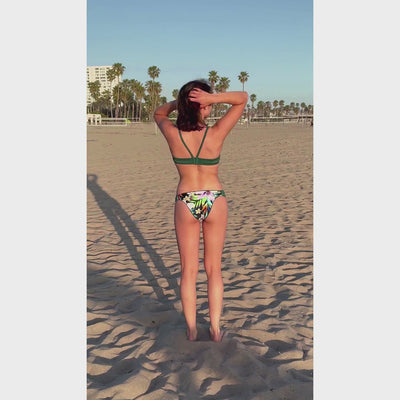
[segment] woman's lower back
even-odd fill
[[[185,192],[195,191],[202,190],[219,190],[223,188],[219,180],[218,175],[218,165],[213,166],[191,165],[177,165],[177,167],[180,177],[179,183],[177,189],[177,194]]]

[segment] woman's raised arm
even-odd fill
[[[154,119],[161,131],[165,134],[166,131],[168,127],[174,127],[173,123],[169,120],[168,116],[177,108],[177,104],[176,100],[169,102],[160,106],[155,110],[154,115]]]
[[[192,101],[198,102],[202,106],[220,103],[230,104],[231,106],[224,116],[219,119],[213,127],[215,129],[226,135],[235,125],[241,116],[246,105],[247,104],[248,96],[247,92],[241,91],[237,91],[217,93],[209,93],[197,88],[191,91],[188,98]]]

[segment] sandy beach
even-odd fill
[[[313,129],[308,124],[266,124],[248,127],[237,125],[226,139],[222,153],[219,173],[228,201],[228,227],[223,255],[224,305],[221,325],[228,331],[222,343],[212,343],[208,337],[208,311],[206,275],[201,261],[198,279],[198,316],[199,342],[186,341],[186,327],[179,296],[180,265],[173,224],[174,199],[178,176],[166,142],[160,133],[156,134],[153,124],[138,124],[131,127],[88,127],[87,138],[87,308],[87,370],[88,374],[87,395],[88,400],[124,400],[129,399],[152,400],[200,399],[259,400],[311,400],[313,396]]]

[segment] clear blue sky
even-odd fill
[[[156,65],[161,71],[158,81],[162,84],[162,95],[172,101],[172,89],[178,89],[187,81],[198,78],[208,78],[209,71],[216,70],[220,76],[227,76],[230,80],[230,90],[242,90],[242,86],[237,77],[242,70],[248,72],[249,76],[244,89],[250,94],[255,93],[258,101],[285,100],[286,105],[292,101],[313,104],[313,0],[205,0],[201,1],[181,0],[87,0],[87,66],[110,65],[119,61],[126,67],[122,79],[136,79],[144,83],[150,79],[146,72],[149,66]]]

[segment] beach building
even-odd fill
[[[91,97],[88,85],[90,81],[91,82],[99,80],[101,84],[100,92],[102,93],[106,90],[110,90],[111,94],[113,88],[117,83],[117,78],[111,83],[107,80],[107,76],[106,72],[113,67],[110,65],[108,66],[88,66],[87,69],[87,105],[89,105],[95,100]]]

